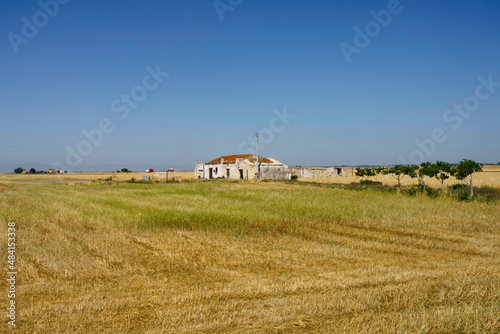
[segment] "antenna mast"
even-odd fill
[[[257,158],[256,156],[257,170],[257,174],[259,171],[259,152],[258,139],[258,135],[259,135],[257,131],[256,136],[256,152]]]

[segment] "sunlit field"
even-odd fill
[[[310,332],[339,333],[458,333],[494,333],[500,331],[500,213],[498,201],[459,201],[450,197],[431,198],[368,190],[351,190],[291,182],[231,182],[227,181],[136,184],[18,182],[11,179],[27,178],[33,175],[4,175],[0,180],[0,231],[6,236],[8,220],[16,222],[18,280],[17,285],[17,332],[28,333],[223,333],[277,333]],[[1,305],[7,305],[7,282],[2,278]],[[7,255],[6,237],[0,245],[1,254]]]
[[[132,178],[137,181],[142,180],[143,176],[150,176],[152,181],[165,181],[165,172],[157,173],[133,172],[127,173],[105,172],[95,172],[93,173],[77,173],[55,174],[0,174],[0,181],[94,181],[110,181],[119,182],[130,181]],[[491,187],[500,188],[500,165],[485,165],[482,172],[474,174],[473,179],[474,186],[481,187]],[[352,174],[356,171],[354,167],[344,167],[347,177],[313,178],[299,178],[299,181],[306,182],[341,184],[346,184],[357,183],[362,179]],[[169,172],[169,178],[179,181],[188,181],[194,179],[194,171],[177,171],[173,174]],[[379,176],[366,178],[368,179],[381,182],[385,185],[392,186],[398,185],[397,180],[390,175],[377,175]],[[441,182],[433,178],[425,178],[425,184],[437,189],[441,188]],[[418,184],[418,180],[407,176],[401,180],[402,186],[410,186]],[[445,186],[463,182],[451,177],[445,181]],[[468,180],[463,181],[468,185]]]
[[[61,174],[57,173],[45,174],[0,174],[0,181],[58,181],[103,181],[108,180],[121,182],[130,180],[133,178],[136,180],[142,180],[143,176],[149,176],[154,180],[156,179],[164,181],[166,177],[165,172],[159,173],[132,172],[128,173],[103,172],[95,172],[91,173],[69,173]],[[173,174],[170,171],[169,176],[170,179],[174,178],[178,180],[191,180],[195,177],[193,171],[180,171]]]
[[[487,165],[483,167],[483,172],[475,173],[473,175],[473,185],[479,187],[489,187],[500,188],[500,165]],[[355,168],[349,167],[345,169],[347,177],[315,178],[299,178],[299,181],[308,182],[314,182],[338,184],[347,184],[359,182],[361,178],[353,175],[353,170],[355,174]],[[377,175],[379,176],[366,178],[370,180],[382,182],[384,185],[397,186],[398,184],[397,180],[391,175]],[[424,180],[426,185],[437,189],[441,189],[441,182],[434,178],[428,178],[427,176]],[[407,176],[402,179],[401,184],[403,186],[410,186],[418,184],[418,179],[413,179]],[[451,177],[443,183],[447,186],[454,184],[462,183],[462,181],[458,181],[453,177]],[[468,186],[468,179],[464,181]]]

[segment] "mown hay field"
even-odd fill
[[[0,180],[0,231],[6,237],[8,221],[16,222],[16,263],[18,267],[16,333],[301,333],[305,332],[348,333],[500,333],[500,213],[498,201],[458,201],[451,197],[432,198],[369,190],[352,190],[292,182],[193,182],[138,184],[75,184],[8,181],[9,176]],[[2,277],[0,305],[7,306],[7,282]],[[0,253],[7,257],[7,239],[0,242]],[[5,316],[1,332],[9,330]]]

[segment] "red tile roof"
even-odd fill
[[[254,156],[253,154],[241,154],[237,155],[232,155],[222,156],[218,158],[208,162],[205,164],[220,164],[223,157],[225,163],[230,164],[234,164],[236,161],[236,159],[249,159],[249,161],[254,162],[255,162],[256,158],[250,158]],[[259,162],[266,163],[273,163],[270,159],[264,158],[263,158],[259,156]]]

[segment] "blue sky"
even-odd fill
[[[0,105],[2,125],[0,135],[0,165],[17,165],[28,168],[30,163],[50,165],[57,162],[71,170],[110,165],[192,168],[196,160],[203,162],[253,146],[244,143],[257,131],[264,135],[261,155],[274,158],[291,165],[393,164],[412,159],[456,161],[467,158],[483,162],[500,162],[500,86],[481,87],[483,97],[466,118],[452,112],[444,121],[445,112],[457,103],[472,102],[481,78],[500,83],[500,3],[496,1],[368,1],[313,0],[309,1],[218,0],[217,5],[230,10],[218,13],[213,1],[96,1],[60,0],[24,1],[4,0],[0,5],[0,74]],[[340,46],[344,42],[355,47],[356,27],[366,34],[367,23],[376,22],[371,12],[387,11],[398,7],[386,25],[372,31],[369,44],[352,54],[348,63]],[[168,73],[122,120],[112,105],[115,100],[123,107],[122,96],[144,91],[143,80],[149,73],[147,68]],[[81,131],[98,129],[103,119],[108,119],[113,129],[91,144]],[[286,124],[276,119],[276,110],[293,115]],[[440,128],[447,140],[437,142],[430,135]],[[69,149],[74,150],[80,159],[67,160]],[[50,10],[59,10],[50,17],[42,8],[40,3]],[[35,34],[25,27],[26,20],[38,30]]]

